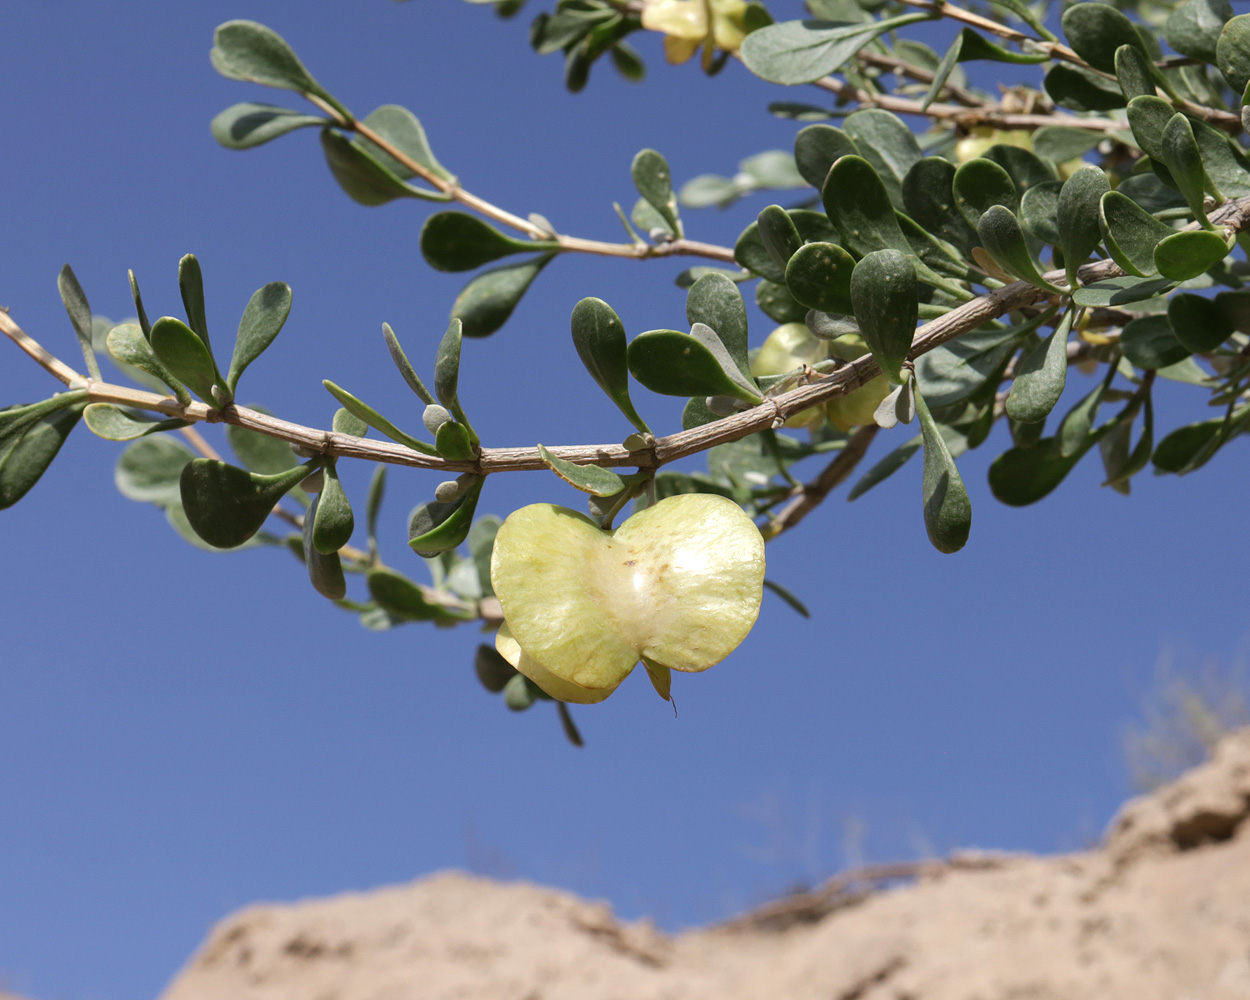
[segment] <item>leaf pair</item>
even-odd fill
[[[654,330],[639,335],[627,346],[626,359],[628,370],[646,387],[660,394],[699,397],[723,396],[753,404],[763,400],[763,395],[751,374],[748,355],[746,310],[740,291],[732,281],[720,274],[707,274],[691,285],[687,298],[687,318],[692,324],[690,334],[674,330]],[[615,385],[622,385],[623,381],[617,367]],[[619,359],[619,345],[612,349],[615,358]]]
[[[440,343],[435,360],[435,393],[431,394],[415,371],[389,324],[382,327],[390,355],[407,384],[426,405],[424,420],[429,431],[435,435],[435,445],[431,446],[400,429],[370,405],[328,379],[322,384],[349,413],[393,440],[419,453],[440,456],[450,461],[467,462],[475,459],[480,442],[458,399],[458,378],[463,335],[461,321],[453,318]]]
[[[451,211],[433,214],[423,226],[420,239],[422,253],[429,264],[439,270],[456,272],[470,270],[507,256],[538,250],[545,252],[524,261],[489,270],[474,278],[461,292],[453,305],[452,318],[462,321],[464,335],[476,337],[492,334],[505,323],[535,278],[561,248],[557,240],[520,240],[509,237],[482,220],[464,213]]]

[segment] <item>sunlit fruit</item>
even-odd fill
[[[646,0],[641,19],[642,26],[647,29],[662,32],[667,36],[665,40],[666,57],[670,63],[684,63],[709,40],[715,48],[732,52],[737,51],[745,37],[744,17],[747,6],[745,0]]]
[[[759,613],[765,564],[763,539],[752,521],[732,500],[709,494],[685,494],[666,498],[638,513],[614,530],[606,531],[578,512],[550,504],[529,505],[508,516],[496,537],[490,575],[506,621],[496,637],[496,649],[515,667],[556,699],[586,703],[605,699],[643,659],[654,676],[666,677],[668,670],[699,672],[723,660],[747,636]]]

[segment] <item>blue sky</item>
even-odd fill
[[[588,747],[568,747],[549,704],[515,716],[479,687],[471,669],[477,631],[410,627],[375,635],[310,590],[297,563],[276,549],[213,555],[175,538],[156,509],[123,500],[111,483],[119,447],[80,432],[26,501],[0,515],[5,557],[0,599],[0,985],[47,1000],[119,1000],[156,994],[217,919],[243,904],[368,888],[452,866],[562,886],[674,927],[717,918],[859,859],[886,860],[965,846],[1073,850],[1095,838],[1129,788],[1120,742],[1163,650],[1235,658],[1250,620],[1240,594],[1244,517],[1234,502],[1250,485],[1239,443],[1187,479],[1138,477],[1130,499],[1104,489],[1092,455],[1051,498],[1023,511],[997,505],[984,482],[988,462],[1006,446],[1004,429],[960,464],[975,506],[971,541],[959,555],[939,556],[924,538],[917,462],[853,505],[836,494],[800,528],[769,546],[769,573],[810,604],[810,622],[768,597],[758,627],[725,664],[677,682],[678,717],[636,677],[604,704],[574,711]],[[7,148],[0,170],[1,300],[25,329],[74,365],[78,352],[56,292],[56,271],[69,260],[99,314],[129,316],[126,268],[136,269],[151,315],[179,313],[175,265],[193,251],[205,269],[210,325],[224,341],[253,290],[276,279],[294,287],[294,309],[280,339],[247,376],[240,396],[299,422],[327,426],[336,405],[317,383],[328,376],[415,424],[420,410],[389,364],[379,330],[386,320],[427,370],[463,276],[431,272],[417,251],[423,204],[358,207],[335,187],[310,131],[243,154],[216,146],[207,124],[227,104],[286,96],[221,79],[207,62],[214,25],[235,17],[258,19],[281,31],[330,91],[360,114],[382,103],[404,103],[422,119],[436,154],[472,190],[518,214],[538,211],[571,235],[620,240],[611,202],[633,203],[628,163],[646,145],[665,152],[677,179],[732,170],[746,154],[790,146],[795,126],[765,113],[768,101],[791,98],[732,65],[717,79],[662,64],[655,39],[643,39],[650,78],[637,87],[600,66],[583,95],[563,91],[560,60],[528,51],[525,19],[505,23],[466,3],[325,3],[44,3],[0,7]],[[568,312],[586,294],[612,302],[630,333],[682,323],[681,263],[557,259],[497,336],[465,345],[461,398],[488,446],[618,441],[629,429],[586,374],[568,342]],[[383,556],[419,578],[424,569],[405,547],[407,511],[430,496],[437,474],[395,469],[383,518]],[[527,502],[580,503],[552,475],[492,477],[479,510],[505,514]],[[57,386],[10,345],[0,372],[0,404],[42,399]],[[734,211],[685,213],[690,236],[728,244],[769,199],[758,195]],[[1202,416],[1202,401],[1169,384],[1159,399],[1163,427]],[[639,390],[635,400],[655,428],[676,429],[677,406]],[[343,469],[349,493],[360,505],[369,469]],[[753,311],[753,344],[773,326]]]

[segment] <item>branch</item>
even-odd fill
[[[310,452],[455,473],[468,472],[484,475],[500,472],[546,470],[537,448],[486,448],[476,461],[452,461],[425,455],[393,442],[373,440],[304,426],[233,404],[218,410],[197,401],[183,406],[174,397],[88,379],[51,355],[13,321],[8,312],[0,312],[0,329],[39,364],[71,388],[85,388],[91,401],[134,407],[193,422],[228,423],[258,431]],[[695,428],[656,439],[650,448],[632,451],[619,444],[559,446],[550,449],[556,456],[578,464],[655,468],[778,425],[802,411],[852,391],[881,373],[871,355],[866,355],[826,376],[814,376],[809,383],[764,401],[756,407]],[[1013,311],[1055,296],[1020,280],[973,299],[918,328],[908,357],[913,359],[961,335]],[[1210,220],[1235,232],[1245,229],[1250,220],[1250,196],[1226,203],[1210,213]],[[1110,259],[1084,265],[1078,273],[1083,286],[1126,274]],[[1055,270],[1044,275],[1047,282],[1066,283],[1065,271]],[[1195,221],[1184,228],[1198,229]]]

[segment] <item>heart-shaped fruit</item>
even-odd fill
[[[710,494],[686,494],[665,498],[612,531],[603,531],[590,519],[570,509],[548,504],[528,505],[509,516],[499,530],[492,555],[491,580],[507,621],[497,635],[496,648],[510,663],[556,699],[587,703],[604,700],[642,659],[661,690],[670,670],[701,671],[723,660],[747,636],[759,613],[765,564],[763,539],[751,519],[731,500]]]

